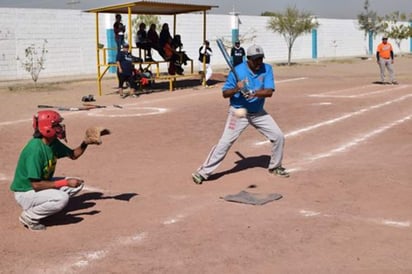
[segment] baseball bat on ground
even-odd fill
[[[76,107],[66,107],[62,106],[46,105],[39,105],[36,107],[41,108],[56,108],[57,110],[64,111],[79,111],[88,110],[96,108],[96,106],[92,106]]]
[[[83,103],[83,106],[89,107],[100,108],[106,108],[106,106],[104,105],[100,105],[88,103]]]

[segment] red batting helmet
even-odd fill
[[[59,124],[63,121],[63,119],[58,112],[51,110],[45,110],[43,111],[39,111],[33,118],[33,128],[39,131],[43,136],[47,138],[51,138],[56,136],[60,139],[65,139],[65,127],[63,124]]]

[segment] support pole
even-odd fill
[[[369,51],[369,55],[373,55],[373,31],[369,31],[368,34],[368,39]]]
[[[234,12],[230,12],[231,18],[231,30],[232,44],[233,46],[238,39],[239,41],[239,15],[240,13],[233,11]]]
[[[314,28],[312,30],[312,59],[316,59],[318,58],[317,41],[317,30],[318,29]]]

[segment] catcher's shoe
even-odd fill
[[[286,170],[284,167],[280,166],[279,167],[272,169],[269,170],[269,174],[270,173],[274,175],[277,175],[278,176],[287,178],[291,176],[290,175]]]
[[[33,231],[37,231],[46,230],[46,226],[42,224],[37,221],[34,221],[27,217],[23,211],[19,217],[19,221],[27,228]]]
[[[196,173],[192,173],[192,179],[194,183],[198,184],[202,184],[202,183],[205,179],[204,177],[199,174],[200,173],[194,172]]]

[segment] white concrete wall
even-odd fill
[[[17,58],[25,59],[25,49],[32,44],[41,47],[44,39],[48,40],[45,68],[40,74],[40,78],[59,76],[69,76],[96,75],[95,24],[95,14],[85,13],[77,10],[27,9],[0,8],[0,81],[30,79],[30,75],[21,65]],[[346,20],[322,19],[317,19],[320,25],[318,29],[318,58],[334,58],[354,56],[363,56],[367,54],[368,46],[367,40],[358,28],[357,20]],[[240,15],[241,23],[239,27],[240,35],[247,39],[242,46],[246,48],[253,43],[260,44],[265,50],[266,62],[283,62],[287,60],[287,48],[283,37],[270,31],[266,27],[268,18],[259,16],[244,16]],[[185,52],[193,59],[197,61],[198,49],[202,43],[203,25],[203,13],[177,15],[176,33],[181,34]],[[230,15],[207,15],[207,37],[211,42],[214,53],[212,63],[216,65],[224,65],[224,61],[215,44],[215,39],[223,37],[231,41]],[[292,50],[292,61],[296,63],[300,60],[312,58],[312,37],[310,33],[297,38]],[[99,14],[100,43],[107,45],[106,36],[106,28],[114,22],[114,15]],[[403,40],[401,47],[401,52],[410,52],[410,40]],[[162,16],[160,21],[169,23],[171,31],[173,28],[173,16]],[[377,36],[374,42],[374,48],[379,43],[381,37]],[[399,51],[393,40],[392,42],[396,54]],[[123,15],[123,20],[126,21],[127,15]]]

